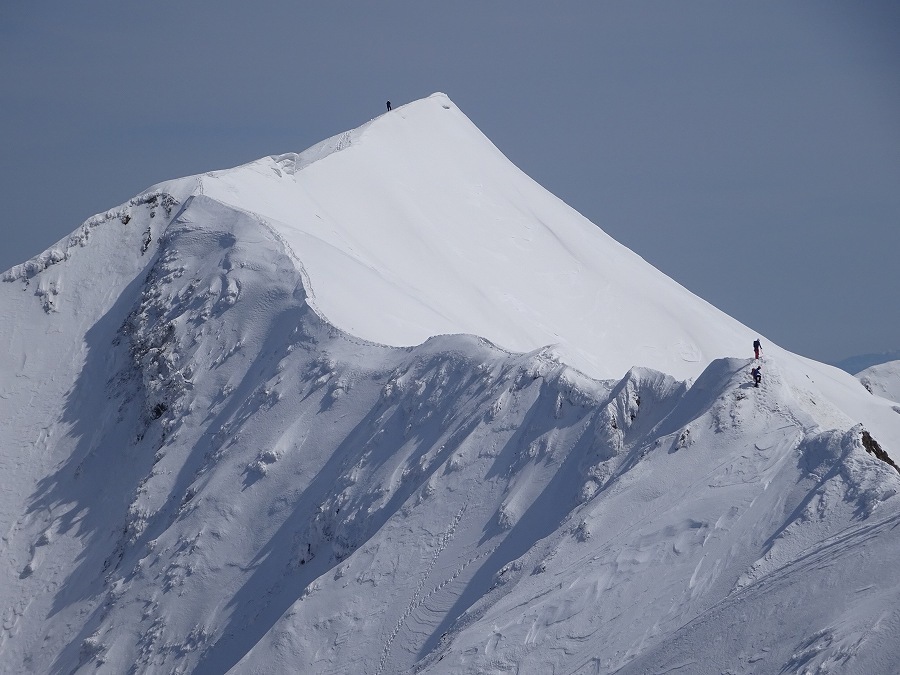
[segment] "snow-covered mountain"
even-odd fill
[[[762,385],[750,383],[752,331],[677,285],[519,172],[443,94],[434,94],[300,153],[269,157],[241,167],[162,183],[88,222],[47,252],[6,272],[0,285],[0,456],[4,567],[0,663],[7,672],[398,673],[892,672],[900,657],[894,634],[898,626],[900,478],[892,460],[900,447],[898,404],[870,393],[853,376],[764,343]]]
[[[869,391],[876,395],[883,397],[900,404],[900,361],[891,361],[870,367],[858,373],[857,377]]]
[[[886,352],[858,355],[844,359],[834,365],[852,374],[857,374],[875,365],[879,365],[893,361],[900,360],[900,350],[895,350]]]

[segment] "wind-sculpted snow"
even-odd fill
[[[72,234],[41,254],[24,263],[14,266],[5,272],[2,278],[3,282],[12,282],[29,279],[49,267],[69,258],[74,248],[86,246],[93,230],[111,221],[118,221],[124,226],[131,224],[134,207],[147,205],[151,219],[155,217],[157,208],[167,216],[171,216],[173,209],[179,201],[171,195],[156,190],[136,196],[118,209],[112,210],[93,216],[87,220]],[[149,226],[144,235],[149,236]]]
[[[356,130],[344,132],[319,143],[300,153],[289,153],[271,156],[269,159],[276,165],[272,167],[273,172],[281,178],[283,174],[292,175],[321,160],[336,152],[343,150],[351,146],[364,130],[365,126]]]
[[[675,332],[629,344],[623,337],[601,342],[592,364],[633,363],[614,378],[600,381],[572,367],[560,345],[513,353],[478,335],[440,334],[413,346],[380,345],[334,325],[310,287],[318,277],[306,267],[331,235],[301,236],[258,208],[264,199],[238,206],[220,198],[225,179],[209,175],[164,186],[181,209],[156,209],[150,201],[125,205],[82,243],[52,265],[37,265],[0,287],[0,306],[11,319],[0,326],[2,442],[4,553],[0,662],[8,672],[389,673],[889,672],[900,656],[894,637],[900,574],[896,569],[900,474],[872,450],[894,457],[900,440],[900,415],[847,374],[768,348],[759,389],[748,377],[753,361],[735,353],[697,363],[695,379],[682,380],[638,361],[648,345],[681,344],[683,358],[701,358]],[[373,123],[363,132],[333,139],[306,154],[271,157],[244,170],[272,181],[318,172],[379,139]],[[342,252],[366,261],[372,275],[409,291],[360,238]],[[362,295],[351,302],[362,312],[367,288],[332,275],[339,293]],[[616,253],[610,260],[628,279],[653,278],[629,264]],[[702,328],[707,336],[733,334],[735,322]],[[634,320],[625,285],[614,303]],[[701,307],[694,300],[669,310],[682,317]],[[371,326],[384,307],[374,304],[362,321]],[[458,310],[463,303],[439,298],[435,305]],[[653,287],[638,285],[639,308]],[[443,115],[446,98],[429,99]]]

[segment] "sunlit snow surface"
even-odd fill
[[[892,400],[900,405],[900,361],[893,361],[869,367],[855,376],[874,394]]]
[[[484,337],[505,349],[525,351],[556,343],[567,362],[600,377],[620,377],[634,364],[654,367],[679,377],[697,375],[711,358],[745,351],[755,335],[667,278],[515,168],[444,95],[438,94],[401,108],[299,155],[283,155],[201,177],[203,194],[262,216],[285,240],[307,271],[313,304],[331,323],[357,336],[388,345],[414,345],[438,334],[467,333]]]
[[[87,223],[47,252],[7,272],[0,287],[0,460],[4,566],[0,669],[7,672],[518,673],[892,673],[900,661],[898,472],[866,451],[871,437],[895,460],[900,454],[900,415],[895,397],[868,390],[850,375],[764,343],[762,387],[750,383],[752,331],[686,291],[614,241],[513,167],[443,94],[407,105],[311,149],[160,185]]]

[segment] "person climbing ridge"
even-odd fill
[[[391,111],[392,110],[392,106],[390,101],[388,100],[386,103],[387,111]]]
[[[753,346],[755,357],[755,359],[759,359],[761,351],[761,343],[758,338],[753,341]]]
[[[759,387],[761,380],[761,366],[758,365],[751,370],[751,374],[753,378],[755,387]]]

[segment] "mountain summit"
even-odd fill
[[[363,339],[395,346],[417,345],[433,335],[463,333],[481,336],[510,351],[530,351],[553,343],[567,362],[596,377],[620,377],[633,365],[652,367],[679,377],[697,376],[711,359],[746,351],[755,334],[690,293],[619,244],[512,165],[444,94],[435,94],[380,116],[357,130],[341,134],[302,153],[270,157],[234,169],[206,174],[184,184],[164,184],[155,188],[175,195],[201,194],[238,209],[256,214],[280,236],[308,277],[309,302],[332,324]]]
[[[0,288],[0,466],[4,559],[0,660],[10,672],[399,673],[889,672],[900,656],[893,630],[898,621],[900,541],[892,533],[900,519],[900,407],[842,371],[793,355],[764,340],[762,385],[749,381],[754,332],[693,295],[620,245],[515,168],[443,94],[434,94],[302,152],[269,157],[237,168],[165,182],[84,223],[66,240],[5,273]]]

